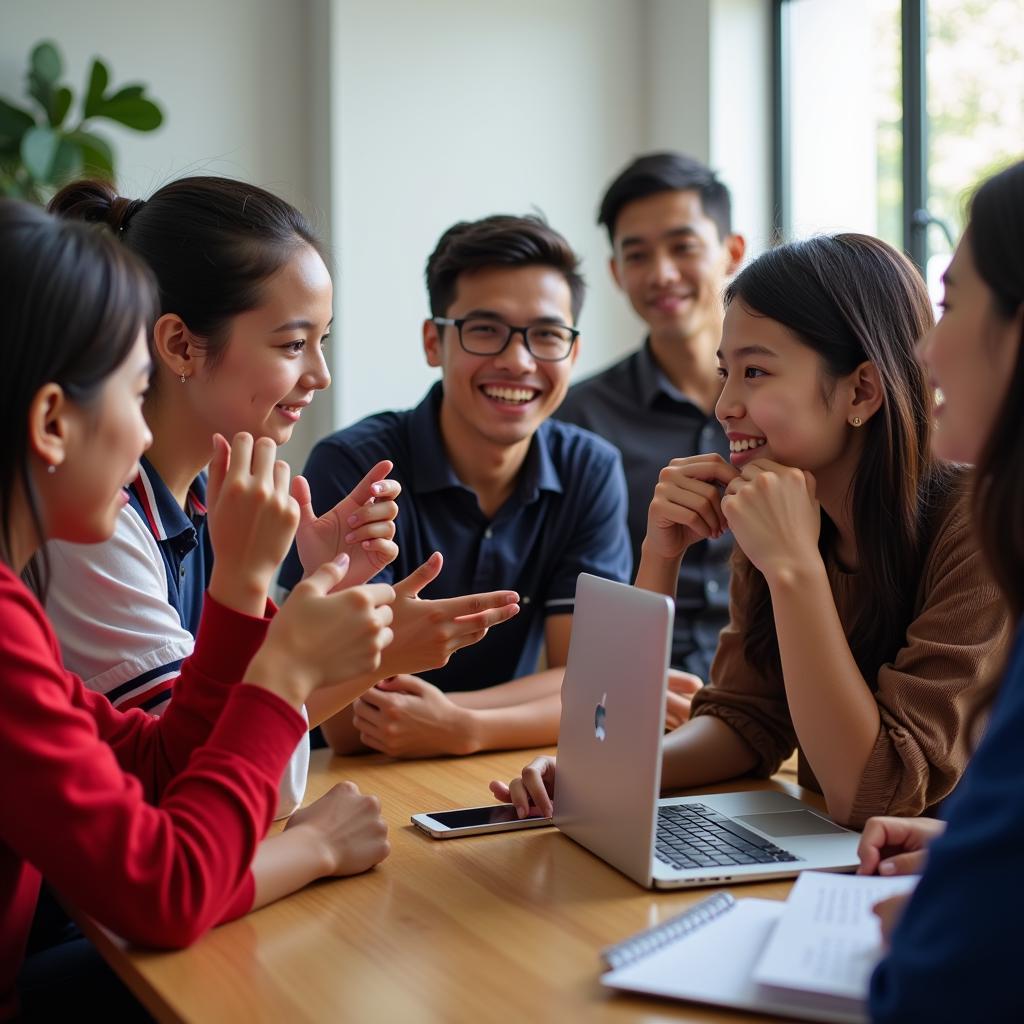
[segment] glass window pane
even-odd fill
[[[927,72],[929,213],[942,221],[955,241],[964,228],[965,205],[972,188],[990,174],[1024,155],[1024,0],[927,0]],[[927,275],[933,300],[938,301],[942,291],[939,281],[951,255],[950,241],[939,226],[929,228]]]
[[[862,4],[843,0],[790,0],[785,7],[789,40],[790,182],[790,236],[799,238],[821,231],[854,230],[874,234],[902,248],[902,165],[900,0],[868,0]]]

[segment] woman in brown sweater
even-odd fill
[[[960,471],[932,457],[929,446],[933,397],[913,349],[932,324],[931,307],[923,282],[909,261],[883,242],[859,234],[820,237],[771,250],[746,268],[729,287],[719,362],[724,387],[715,411],[730,438],[730,464],[714,454],[676,460],[662,471],[650,509],[636,585],[672,596],[681,557],[691,543],[732,530],[738,550],[732,585],[730,625],[723,631],[709,684],[693,698],[691,719],[665,737],[662,780],[666,788],[691,787],[747,774],[770,775],[798,748],[801,782],[822,792],[833,819],[857,827],[874,814],[918,815],[950,793],[965,767],[971,740],[968,727],[980,687],[1005,655],[1006,613],[972,540]],[[534,760],[509,787],[495,783],[491,789],[525,813],[529,798],[546,812],[554,781],[554,760]]]

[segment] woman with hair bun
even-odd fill
[[[153,331],[155,373],[143,410],[155,436],[110,543],[97,547],[53,546],[53,582],[48,603],[68,664],[119,707],[139,706],[159,714],[180,661],[190,652],[213,559],[205,529],[205,467],[210,460],[214,433],[230,436],[240,431],[284,445],[314,396],[331,383],[323,350],[332,320],[332,283],[316,236],[299,210],[264,189],[224,178],[194,177],[171,182],[146,201],[124,199],[108,183],[85,181],[67,185],[52,201],[51,210],[63,217],[107,224],[156,274],[160,308]],[[395,558],[394,522],[400,485],[386,478],[392,464],[380,461],[336,508],[316,519],[305,479],[295,478],[292,492],[302,511],[296,545],[306,571],[343,552],[351,559],[345,585],[364,583]],[[396,641],[379,677],[430,668],[517,611],[514,593],[478,595],[445,604],[440,626],[433,621],[442,605],[416,599],[417,592],[441,570],[437,556],[398,586]],[[301,742],[282,782],[280,814],[287,815],[302,801],[308,762],[308,740]],[[308,710],[313,726],[343,707],[327,692],[316,695]],[[87,605],[80,599],[85,592],[97,597]]]

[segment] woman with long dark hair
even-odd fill
[[[1024,1018],[1024,995],[1018,982],[1021,918],[1024,912],[1020,873],[1024,843],[1024,765],[1020,752],[1024,726],[1024,323],[1024,161],[984,182],[973,198],[967,230],[946,273],[943,317],[921,345],[921,355],[929,376],[942,393],[932,447],[946,459],[975,464],[973,516],[983,555],[1011,610],[1016,636],[985,734],[948,809],[948,825],[932,819],[874,819],[867,824],[861,844],[862,873],[894,874],[926,870],[901,917],[905,897],[879,908],[887,931],[898,916],[889,954],[873,975],[870,999],[872,1018],[878,1022],[929,1021],[1015,1021]]]
[[[676,460],[662,472],[650,510],[636,586],[672,595],[680,558],[691,542],[731,529],[737,546],[728,627],[722,632],[709,683],[693,700],[691,718],[665,738],[662,779],[665,788],[691,787],[747,774],[769,776],[798,748],[800,783],[823,792],[830,815],[857,828],[875,813],[920,814],[952,792],[968,760],[970,716],[986,678],[1002,655],[1005,630],[1004,608],[976,549],[961,472],[930,454],[933,393],[913,351],[932,323],[924,282],[907,259],[878,239],[850,234],[819,237],[770,250],[741,272],[729,288],[719,361],[724,387],[715,410],[730,439],[731,465],[715,455]],[[550,807],[544,784],[553,784],[553,765],[544,759],[531,765],[511,788],[495,783],[494,792],[525,809],[528,796]]]
[[[299,711],[311,692],[331,685],[356,698],[390,639],[392,588],[378,584],[329,593],[344,577],[345,565],[328,562],[295,589],[285,609],[270,621],[266,592],[294,534],[300,509],[289,493],[289,473],[270,442],[239,433],[230,446],[220,437],[210,471],[209,532],[218,560],[211,577],[193,654],[183,661],[167,711],[157,719],[137,709],[121,713],[64,667],[53,626],[20,576],[49,539],[94,545],[110,537],[150,437],[141,406],[153,367],[146,337],[158,300],[146,266],[105,231],[82,224],[67,224],[23,203],[0,199],[0,333],[5,349],[0,395],[5,442],[0,448],[0,857],[0,1019],[16,1011],[18,990],[26,1013],[49,1019],[81,1011],[83,992],[108,1011],[120,1009],[95,987],[103,971],[82,940],[26,958],[26,945],[42,877],[66,899],[128,940],[167,948],[186,945],[207,929],[323,875],[366,870],[389,853],[378,803],[345,788],[256,854],[276,804],[278,779],[306,726]],[[48,573],[42,557],[36,584],[45,593]],[[349,828],[343,838],[333,835],[339,815]],[[351,822],[354,800],[363,806],[359,826]]]

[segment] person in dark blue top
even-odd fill
[[[648,330],[644,345],[603,371],[573,386],[555,417],[592,430],[615,445],[622,455],[629,495],[629,524],[634,565],[638,565],[648,522],[648,511],[661,470],[675,459],[716,452],[728,461],[729,442],[713,411],[720,389],[716,356],[722,334],[724,285],[742,262],[746,243],[732,228],[730,191],[705,164],[681,153],[667,152],[642,155],[626,166],[605,191],[597,220],[607,231],[612,250],[610,268],[614,280]],[[676,592],[668,723],[676,726],[688,716],[687,695],[709,677],[721,630],[728,624],[731,533],[692,544],[682,560]]]
[[[562,400],[579,350],[577,322],[584,290],[576,256],[564,238],[537,217],[492,216],[476,222],[456,224],[443,235],[426,266],[432,316],[423,325],[423,343],[428,363],[441,369],[442,378],[415,409],[372,416],[319,442],[304,469],[316,512],[330,507],[382,456],[394,462],[392,478],[401,483],[403,495],[396,536],[400,555],[377,579],[399,582],[425,562],[423,595],[438,599],[508,587],[519,594],[520,614],[436,670],[384,680],[347,710],[324,724],[323,732],[336,751],[370,748],[403,757],[549,744],[557,738],[562,670],[567,657],[576,579],[581,570],[625,582],[632,569],[626,525],[626,489],[619,455],[611,445],[575,426],[549,420]],[[281,584],[290,589],[302,575],[294,550],[282,569]],[[543,653],[547,668],[537,671]]]
[[[1024,162],[1019,162],[984,183],[973,198],[968,228],[946,273],[943,317],[922,345],[922,357],[941,395],[933,446],[943,458],[975,464],[975,517],[982,551],[1017,624],[1017,635],[984,736],[948,809],[947,825],[929,819],[871,819],[861,844],[861,873],[893,874],[926,869],[912,896],[880,904],[877,910],[892,941],[889,953],[872,974],[869,1003],[871,1016],[878,1024],[953,1021],[1024,1021],[1024,989],[1019,980],[1024,893],[1021,877],[1024,854],[1024,613]]]

